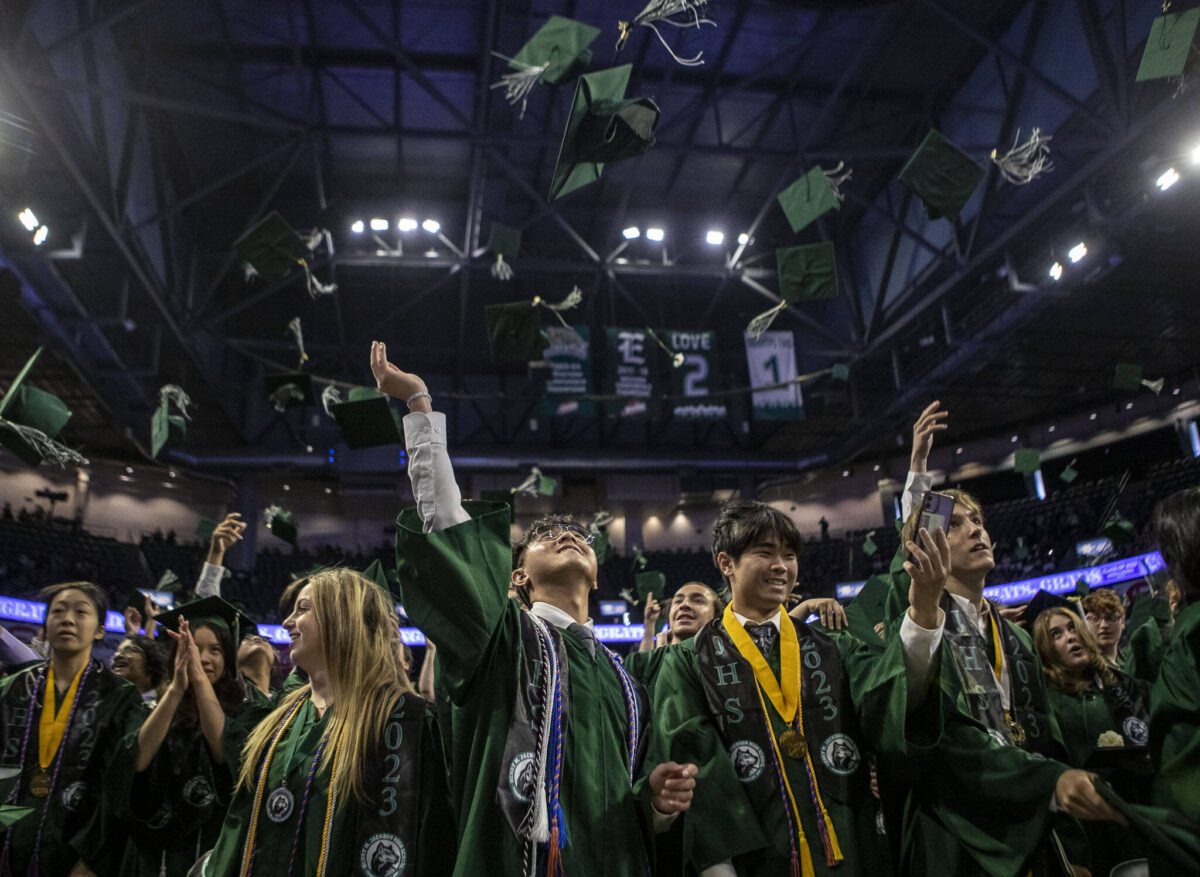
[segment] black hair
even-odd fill
[[[191,624],[193,634],[201,629],[209,629],[216,638],[224,659],[224,669],[221,677],[212,685],[222,710],[228,716],[237,715],[242,710],[246,697],[246,684],[240,677],[237,666],[237,655],[230,631],[224,623],[202,617]],[[194,688],[190,687],[176,714],[172,724],[191,725],[199,723],[199,717],[193,694]],[[177,643],[172,637],[167,655],[167,667],[174,667]]]
[[[768,504],[753,500],[737,500],[723,504],[713,530],[712,553],[715,564],[718,555],[723,552],[736,561],[749,548],[770,538],[776,539],[784,546],[790,548],[799,556],[802,544],[801,535],[790,517]]]
[[[167,679],[168,671],[167,655],[161,644],[155,640],[147,636],[139,634],[132,634],[124,636],[122,641],[128,641],[142,654],[148,679],[152,688],[157,689]]]
[[[64,582],[50,585],[41,590],[38,598],[45,603],[47,611],[55,598],[62,593],[68,590],[79,590],[94,607],[99,621],[99,628],[104,631],[108,606],[108,598],[104,590],[94,583],[85,581],[76,581],[72,582]]]
[[[1193,487],[1177,492],[1160,501],[1154,511],[1153,526],[1159,546],[1172,578],[1179,588],[1184,602],[1188,603],[1200,598],[1200,487]]]
[[[587,532],[587,527],[570,514],[549,514],[541,517],[534,521],[525,532],[522,539],[512,545],[512,569],[515,570],[523,566],[525,554],[528,548],[540,534],[553,527],[562,527]]]

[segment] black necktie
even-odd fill
[[[573,622],[566,628],[579,638],[587,649],[590,655],[594,660],[596,652],[596,642],[594,632],[591,628],[583,624],[577,622]]]
[[[769,623],[753,624],[749,623],[745,625],[747,632],[765,657],[769,657],[778,636],[779,631],[774,624]]]

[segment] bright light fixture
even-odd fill
[[[36,246],[40,246],[47,240],[49,231],[48,226],[43,225],[38,228],[33,237],[33,242]]]
[[[1165,191],[1178,182],[1181,178],[1179,173],[1172,167],[1162,173],[1156,180],[1156,185],[1161,191]]]
[[[435,234],[439,232],[441,227],[439,222],[434,219],[426,219],[421,224],[423,229],[430,234]]]
[[[1072,263],[1078,263],[1087,255],[1088,251],[1086,244],[1083,242],[1079,242],[1068,251],[1068,255]]]
[[[365,228],[365,223],[361,220],[357,220],[352,223],[351,227],[351,231],[356,234],[360,234],[364,232]]]
[[[1197,144],[1191,151],[1191,162],[1194,164],[1200,164],[1200,144]]]
[[[388,230],[389,224],[387,220],[383,218],[372,218],[370,221],[370,229],[375,232],[382,232]]]
[[[1019,437],[1017,435],[1013,435],[1010,439],[1011,444],[1012,443],[1016,443],[1019,441]]]
[[[649,241],[660,242],[664,240],[665,234],[664,230],[662,228],[653,227],[646,229],[646,236]]]
[[[724,243],[725,236],[723,231],[717,230],[708,230],[706,234],[706,241],[709,245],[718,246]]]
[[[290,491],[290,485],[286,483],[282,485],[283,490],[286,491]]]
[[[400,232],[408,232],[413,231],[418,228],[418,223],[414,218],[408,217],[402,217],[397,222],[397,227]]]
[[[1063,265],[1059,262],[1055,261],[1049,269],[1049,276],[1055,281],[1059,281],[1063,274]]]
[[[36,216],[30,208],[26,207],[18,215],[18,219],[27,231],[33,231],[40,225]]]
[[[640,229],[636,226],[630,226],[622,230],[622,236],[627,240],[633,240],[638,239],[641,235]]]
[[[738,235],[737,241],[739,245],[744,246],[748,244],[750,240],[750,236],[746,233],[742,233]]]

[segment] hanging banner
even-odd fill
[[[671,369],[673,389],[672,395],[679,398],[672,399],[670,405],[672,416],[684,420],[722,420],[728,415],[724,400],[706,399],[720,384],[716,355],[716,333],[711,331],[668,331],[659,333],[672,352],[684,355],[681,367]]]
[[[797,374],[793,335],[791,331],[766,331],[757,339],[748,334],[744,335],[751,387],[755,389],[752,395],[754,418],[760,420],[804,420],[804,412],[800,385],[796,383],[767,390],[757,389],[761,387],[769,387],[796,379]]]
[[[543,356],[550,369],[545,388],[546,397],[541,408],[549,416],[595,415],[595,402],[585,398],[590,391],[591,377],[591,363],[589,353],[589,326],[574,326],[569,329],[560,325],[550,325],[545,330],[548,340]]]
[[[643,417],[647,415],[649,400],[653,393],[652,369],[653,341],[644,329],[607,328],[608,349],[607,353],[608,375],[606,394],[622,397],[608,409],[610,416],[629,417]]]

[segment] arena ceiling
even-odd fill
[[[958,435],[985,434],[1121,398],[1111,385],[1114,363],[1134,362],[1195,394],[1200,331],[1191,302],[1197,269],[1195,179],[1159,193],[1154,181],[1200,139],[1196,84],[1133,79],[1158,4],[1046,0],[823,3],[713,0],[706,11],[718,26],[663,32],[680,57],[703,52],[703,65],[681,66],[645,27],[614,57],[617,20],[637,14],[642,0],[564,2],[305,0],[5,2],[0,10],[0,291],[3,319],[0,380],[6,384],[38,342],[52,349],[37,382],[67,397],[77,414],[64,436],[98,454],[144,456],[159,385],[181,384],[196,400],[188,440],[175,459],[216,469],[234,457],[286,465],[340,440],[320,409],[278,414],[267,401],[262,375],[296,362],[287,322],[299,315],[313,375],[368,384],[368,342],[384,339],[398,365],[422,373],[451,418],[454,447],[476,459],[602,459],[606,464],[816,466],[890,454],[914,412],[935,396],[954,408]],[[727,387],[747,385],[741,328],[776,299],[775,247],[827,239],[838,246],[840,296],[787,309],[774,326],[794,330],[801,374],[849,363],[849,382],[822,375],[805,384],[806,421],[783,424],[754,423],[745,396],[733,396],[728,420],[707,425],[536,416],[537,391],[525,368],[492,363],[482,314],[486,305],[584,291],[577,319],[591,325],[717,330]],[[508,68],[493,53],[511,55],[553,13],[600,26],[590,70],[631,62],[630,96],[651,96],[662,109],[653,149],[607,167],[601,181],[554,202],[546,199],[573,86],[536,87],[522,118],[492,86]],[[931,221],[895,178],[929,128],[939,128],[982,163],[1036,126],[1050,136],[1054,170],[1019,188],[991,168],[959,222]],[[313,271],[338,292],[312,299],[299,272],[275,284],[246,279],[231,244],[274,209],[297,228],[330,230]],[[841,208],[795,236],[774,199],[781,188],[812,166],[852,168]],[[523,245],[512,282],[494,280],[484,244],[493,220],[522,229]],[[52,232],[40,247],[13,218],[29,205]],[[395,231],[399,216],[438,220],[440,233]],[[664,228],[663,243],[622,238],[629,225]],[[355,220],[378,216],[390,222],[378,237],[351,231]],[[1089,256],[1072,266],[1065,253],[1082,240]],[[723,230],[725,246],[706,245],[707,229]],[[1053,261],[1068,263],[1061,282],[1046,275]]]

